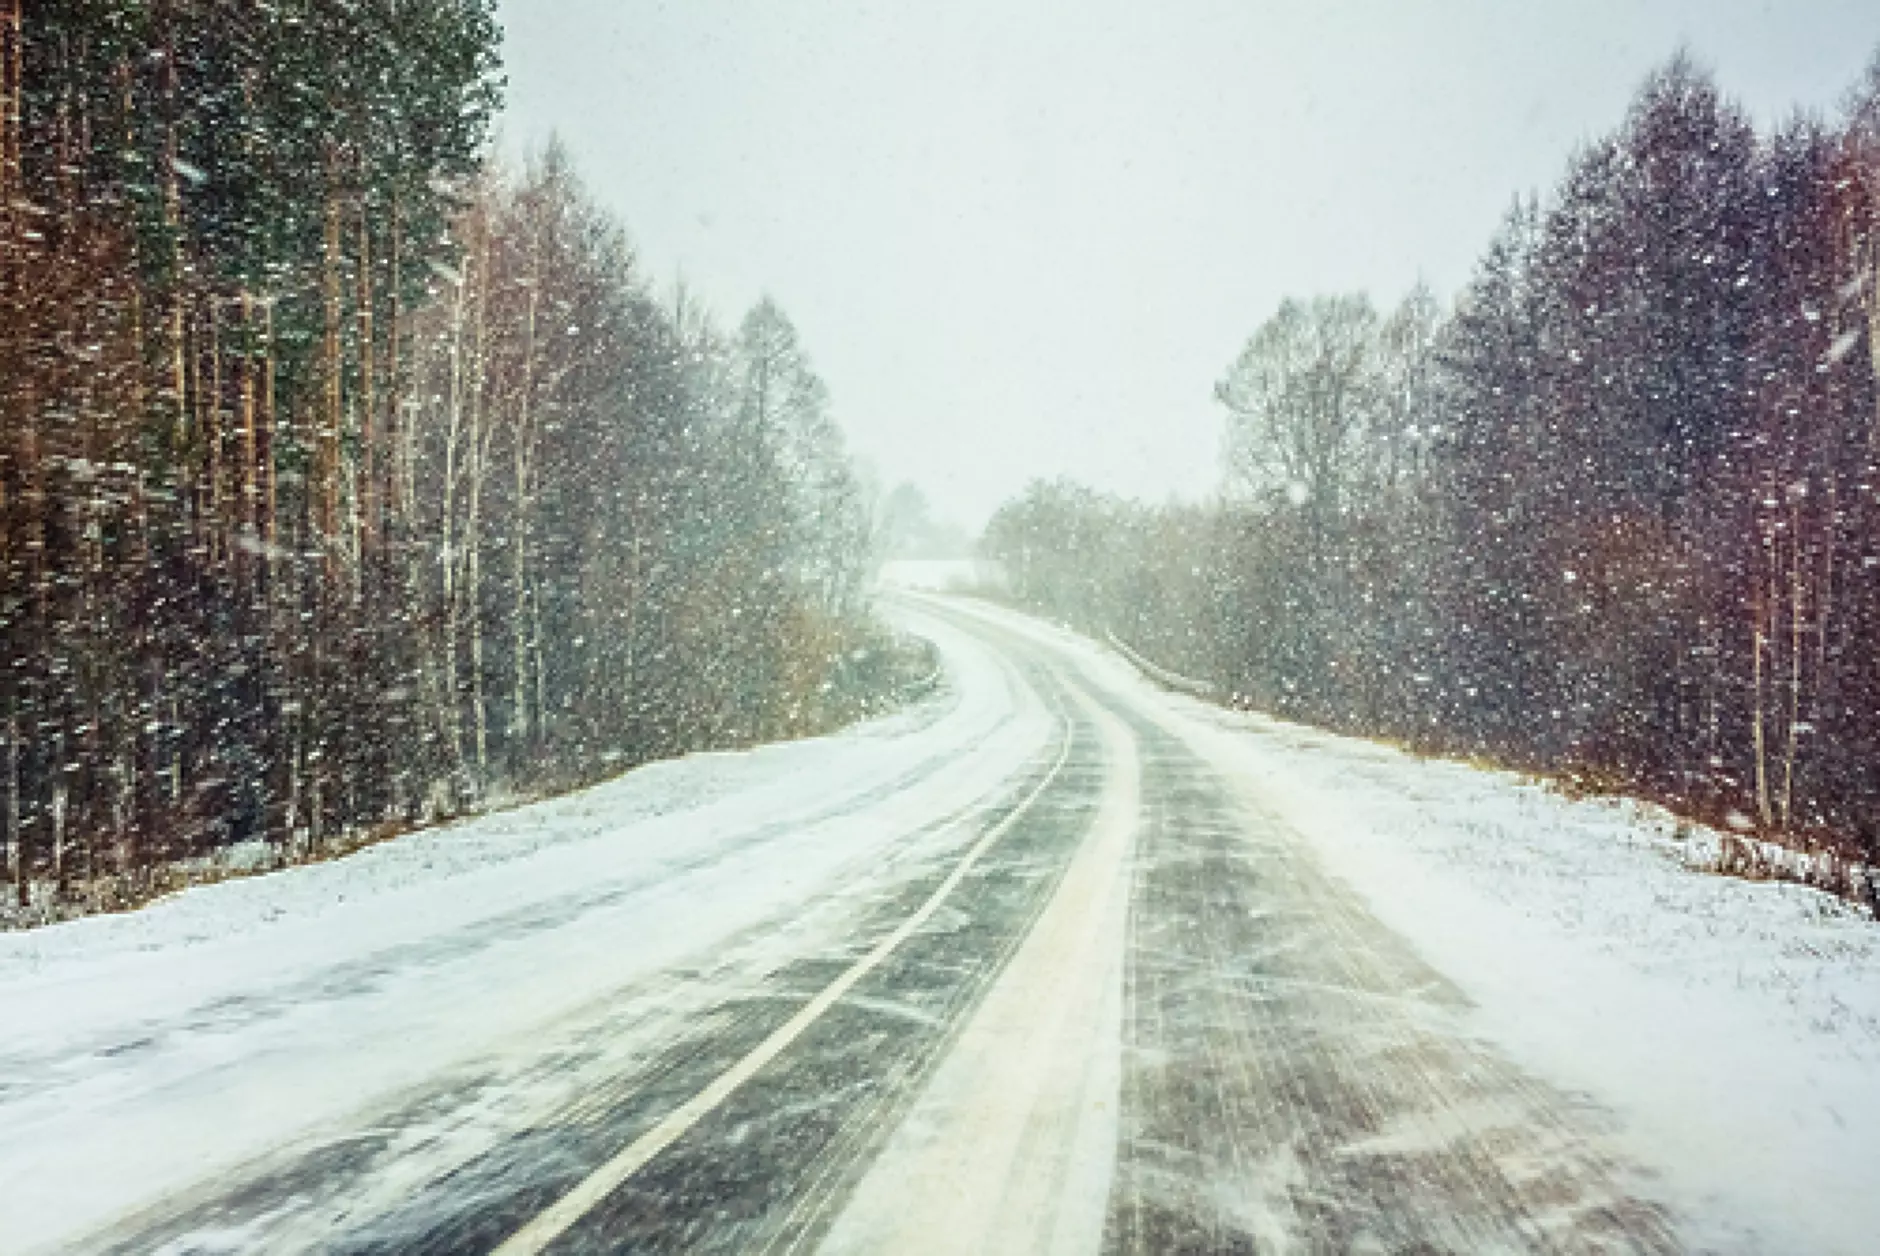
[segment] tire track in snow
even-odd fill
[[[1107,750],[1093,824],[1039,918],[837,1220],[821,1250],[830,1256],[892,1252],[915,1256],[1082,1256],[1098,1249],[1115,1150],[1120,1064],[1121,991],[1132,852],[1140,813],[1138,752],[1126,727],[1079,692],[1076,702],[1094,715]]]
[[[1302,1251],[1423,1251],[1666,1252],[1679,1250],[1667,1220],[1599,1145],[1600,1116],[1527,1077],[1462,1031],[1463,998],[1314,864],[1295,834],[1239,796],[1181,741],[1138,716],[1148,803],[1129,942],[1122,1138],[1105,1249],[1115,1253]]]

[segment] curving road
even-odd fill
[[[1180,707],[1038,624],[968,604],[921,598],[895,612],[942,647],[952,682],[942,700],[869,730],[696,777],[634,812],[632,774],[568,858],[552,841],[463,876],[447,910],[389,893],[358,908],[353,945],[290,970],[229,958],[226,979],[132,1017],[101,1014],[58,1041],[0,1038],[0,1157],[12,1192],[90,1172],[92,1209],[25,1218],[25,1247],[120,1252],[1266,1252],[1674,1251],[1679,1245],[1644,1176],[1609,1152],[1606,1116],[1534,1079],[1470,1035],[1466,1000],[1318,866],[1307,843],[1262,805],[1258,782],[1223,765]],[[26,1107],[70,1070],[72,1050],[93,1063],[73,1081],[109,1099],[77,1114]],[[70,1154],[7,1161],[7,1131],[34,1117]],[[102,1166],[114,1122],[172,1131]],[[216,1106],[249,1137],[164,1118],[182,1103]],[[337,1028],[251,1043],[270,1021],[290,1016]],[[253,955],[277,927],[264,921],[219,944]],[[201,953],[165,943],[148,962],[153,978]]]

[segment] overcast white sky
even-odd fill
[[[1147,498],[1205,493],[1216,483],[1220,422],[1210,388],[1246,337],[1286,294],[1364,288],[1388,302],[1423,275],[1446,297],[1459,286],[1514,192],[1551,186],[1576,142],[1615,126],[1640,79],[1684,42],[1766,123],[1799,106],[1831,110],[1880,43],[1876,0],[1236,0],[898,0],[504,0],[512,146],[560,132],[597,194],[623,216],[647,268],[663,287],[680,273],[730,323],[765,290],[795,319],[854,446],[886,482],[914,479],[945,513],[972,527],[1030,476],[1062,473]]]

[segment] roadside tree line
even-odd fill
[[[1517,200],[1451,309],[1420,290],[1384,312],[1361,294],[1288,300],[1254,334],[1215,388],[1227,416],[1224,491],[1213,504],[1152,509],[1065,484],[1037,484],[998,513],[982,540],[1023,602],[1091,629],[1110,630],[1160,664],[1204,680],[1246,704],[1314,723],[1563,776],[1586,787],[1644,794],[1700,818],[1818,852],[1823,877],[1848,893],[1875,894],[1856,867],[1880,857],[1880,280],[1880,60],[1833,123],[1800,116],[1765,135],[1682,56],[1645,82],[1621,127],[1578,152],[1550,197]]]
[[[735,745],[830,727],[877,700],[894,665],[862,614],[869,517],[823,389],[786,315],[767,299],[727,331],[683,295],[656,297],[622,233],[554,147],[516,171],[485,161],[488,126],[499,101],[498,36],[490,0],[75,1],[47,7],[0,0],[0,830],[11,899],[36,917],[148,894],[177,862],[247,841],[287,859],[367,834],[700,747]]]

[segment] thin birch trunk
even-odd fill
[[[1860,285],[1867,322],[1870,371],[1874,380],[1875,413],[1869,434],[1870,449],[1880,450],[1880,162],[1863,181],[1868,190],[1870,217],[1865,237],[1864,258],[1865,282]]]
[[[530,605],[532,626],[531,635],[531,652],[534,663],[537,738],[539,743],[545,738],[548,707],[545,661],[542,645],[542,626],[540,586],[531,591]]]
[[[474,274],[474,261],[466,258],[466,274],[459,277],[455,287],[448,354],[450,375],[447,401],[440,517],[440,575],[443,647],[436,666],[437,716],[449,744],[453,769],[461,780],[464,763],[461,713],[459,709],[459,624],[461,616],[458,572],[463,559],[459,556],[456,530],[458,462],[465,412],[464,336],[470,277]]]
[[[356,311],[359,361],[358,408],[360,427],[358,466],[359,487],[353,506],[357,520],[354,531],[359,538],[361,555],[375,545],[379,524],[379,496],[377,478],[380,456],[376,426],[374,303],[370,243],[365,199],[361,196],[358,207],[358,256],[356,262]]]
[[[484,646],[481,575],[481,500],[483,483],[489,459],[489,427],[484,402],[487,383],[487,307],[493,287],[491,280],[489,227],[485,222],[482,240],[481,292],[476,306],[470,390],[470,440],[471,460],[466,538],[468,571],[467,601],[470,609],[475,760],[479,790],[487,785],[488,755],[488,725],[484,673]]]
[[[404,417],[401,410],[403,395],[401,376],[401,308],[402,200],[395,190],[392,199],[388,266],[386,359],[385,368],[386,394],[384,445],[387,452],[384,475],[386,529],[402,528],[405,497],[400,490],[402,477],[407,474],[408,446],[404,440]]]
[[[1817,594],[1816,629],[1817,637],[1815,691],[1818,701],[1828,674],[1828,645],[1830,630],[1830,618],[1834,594],[1835,559],[1839,530],[1838,483],[1831,478],[1827,488],[1828,500],[1826,520],[1823,529],[1823,557],[1820,584]]]
[[[339,507],[339,438],[342,424],[341,291],[339,268],[340,238],[340,210],[337,186],[337,157],[329,154],[323,237],[322,293],[324,314],[322,360],[323,403],[316,433],[316,482],[314,490],[318,504],[318,531],[325,550],[329,580],[334,574]]]
[[[198,403],[202,417],[200,427],[205,443],[205,469],[207,489],[208,558],[213,564],[224,558],[223,513],[223,426],[221,418],[223,379],[223,361],[218,303],[211,297],[206,306],[209,365],[209,383]]]
[[[274,333],[274,300],[270,297],[263,305],[264,366],[261,397],[262,429],[266,436],[266,450],[261,456],[264,502],[264,539],[269,565],[269,587],[273,587],[277,577],[274,567],[279,541],[278,456],[284,433],[284,424],[276,401],[276,359]]]
[[[528,280],[521,390],[515,426],[513,456],[515,503],[513,558],[514,604],[513,614],[514,668],[512,721],[516,755],[519,761],[530,741],[528,631],[527,543],[529,530],[531,427],[539,288],[539,239],[532,244],[532,274]]]
[[[239,511],[239,524],[245,535],[259,536],[259,466],[260,448],[257,425],[253,335],[253,304],[251,294],[244,288],[239,299],[243,342],[239,411],[242,468]]]
[[[7,855],[17,903],[22,909],[31,905],[20,793],[21,784],[18,698],[13,696],[9,704],[6,728],[6,742],[8,758],[8,776],[6,826]]]
[[[183,496],[187,486],[182,483],[182,464],[187,446],[188,401],[185,360],[184,261],[181,228],[181,203],[178,171],[179,145],[176,121],[178,106],[172,19],[167,4],[164,8],[164,57],[162,78],[166,123],[160,174],[164,221],[171,237],[171,261],[169,322],[171,386],[175,404],[175,443],[178,462],[179,496]]]
[[[1798,502],[1791,496],[1789,584],[1790,622],[1789,641],[1789,705],[1778,813],[1784,830],[1792,829],[1793,785],[1800,727],[1800,702],[1802,671],[1803,601],[1802,561],[1803,553]]]
[[[1765,830],[1774,826],[1768,779],[1767,755],[1764,655],[1767,639],[1764,629],[1768,603],[1762,588],[1762,576],[1758,574],[1758,591],[1752,604],[1753,626],[1752,635],[1753,657],[1753,714],[1752,731],[1755,790],[1759,820]],[[1774,561],[1765,542],[1765,553],[1770,563]]]

